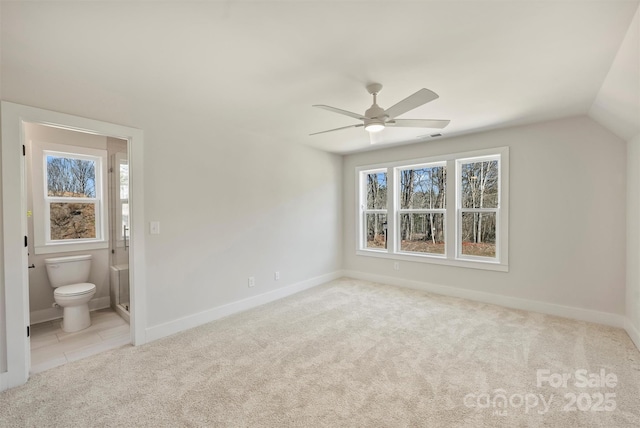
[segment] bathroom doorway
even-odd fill
[[[110,349],[131,343],[128,254],[129,228],[129,185],[128,140],[50,126],[38,123],[25,123],[23,127],[25,148],[27,216],[30,314],[31,334],[31,374]],[[52,288],[58,285],[67,286],[68,282],[54,285],[50,274],[64,270],[77,276],[79,262],[55,264],[56,272],[50,271],[52,260],[63,260],[90,256],[89,268],[86,277],[74,279],[73,283],[89,283],[92,290],[87,294],[60,298],[66,287]],[[78,299],[89,304],[83,311],[89,325],[75,326],[70,330],[71,317],[68,308],[77,304]]]
[[[24,123],[23,128],[25,149],[29,280],[29,313],[31,328],[31,373],[35,373],[113,348],[131,343],[129,325],[129,284],[128,271],[129,189],[128,140],[34,123]],[[65,287],[53,289],[51,274],[62,271],[67,265],[67,271],[77,277],[72,283],[89,283],[86,294],[79,294],[75,288],[71,291],[75,294],[60,298]],[[56,270],[50,272],[51,260],[63,260],[86,256],[90,259],[86,277],[78,278],[79,264],[55,263]],[[72,325],[69,310],[86,314],[88,326]],[[115,266],[121,266],[123,275],[108,275]],[[83,311],[75,301],[89,302]],[[117,297],[122,297],[127,303],[119,307]],[[120,307],[125,307],[126,311],[117,312]],[[62,281],[59,285],[72,284]]]
[[[13,284],[4,288],[6,345],[0,358],[0,391],[27,382],[31,365],[30,351],[32,338],[30,302],[29,272],[36,269],[29,269],[29,239],[36,246],[35,237],[28,233],[28,221],[34,210],[27,210],[27,195],[25,159],[26,152],[25,125],[36,124],[53,129],[83,133],[88,135],[119,139],[127,143],[122,153],[126,153],[129,176],[129,184],[127,205],[128,215],[127,263],[129,267],[130,302],[129,307],[130,319],[129,342],[138,345],[144,343],[145,321],[145,290],[143,184],[142,176],[143,139],[141,130],[2,101],[2,175],[4,267],[4,284]],[[110,242],[107,241],[105,269],[94,280],[103,285],[101,299],[96,306],[109,307],[110,292],[109,271],[112,262]],[[73,215],[82,215],[82,209],[76,209]],[[95,248],[87,251],[97,251],[104,248]],[[103,220],[108,221],[110,216],[104,216]],[[103,284],[108,284],[106,291]]]

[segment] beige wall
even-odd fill
[[[451,287],[617,314],[624,314],[625,282],[625,194],[626,147],[623,141],[587,117],[580,117],[512,128],[346,156],[344,160],[344,257],[346,269]],[[355,255],[355,167],[385,161],[401,160],[501,146],[510,147],[510,255],[509,273],[400,261],[400,271],[393,271],[393,261]]]

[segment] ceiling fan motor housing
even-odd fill
[[[364,123],[366,131],[374,132],[382,129],[385,125],[386,119],[389,117],[385,114],[385,110],[380,107],[374,103],[365,113]]]
[[[364,113],[364,124],[365,128],[371,124],[378,123],[376,124],[384,125],[384,122],[389,118],[385,113],[384,109],[379,106],[379,105],[374,103],[372,106],[367,109]]]

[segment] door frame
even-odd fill
[[[0,342],[0,352],[6,351],[5,367],[0,367],[0,391],[23,384],[28,380],[30,365],[30,341],[26,331],[29,325],[29,295],[27,251],[23,241],[27,235],[27,221],[23,147],[24,141],[24,123],[34,123],[71,130],[119,138],[127,140],[130,171],[130,213],[131,229],[129,255],[129,266],[131,297],[130,318],[132,343],[137,346],[146,343],[146,285],[143,162],[143,130],[18,104],[2,101],[1,105],[2,141],[1,151],[2,159],[2,249],[4,295],[5,333],[6,347]]]

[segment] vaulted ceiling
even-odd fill
[[[40,91],[68,90],[71,96],[81,96],[83,85],[100,86],[108,99],[122,99],[141,108],[153,102],[204,113],[216,125],[264,133],[284,142],[309,145],[322,150],[343,153],[431,139],[430,135],[441,131],[443,138],[482,130],[589,113],[604,85],[638,8],[638,1],[320,1],[120,2],[2,2],[2,68],[11,74],[47,71],[49,86],[28,89],[35,105]],[[441,97],[402,116],[406,118],[451,119],[450,125],[443,130],[417,129],[384,129],[372,144],[362,127],[309,137],[310,133],[358,123],[353,119],[310,107],[314,104],[326,104],[362,114],[372,102],[364,87],[373,81],[384,84],[377,103],[386,108],[425,86]],[[5,84],[3,91],[10,100],[13,89]]]

